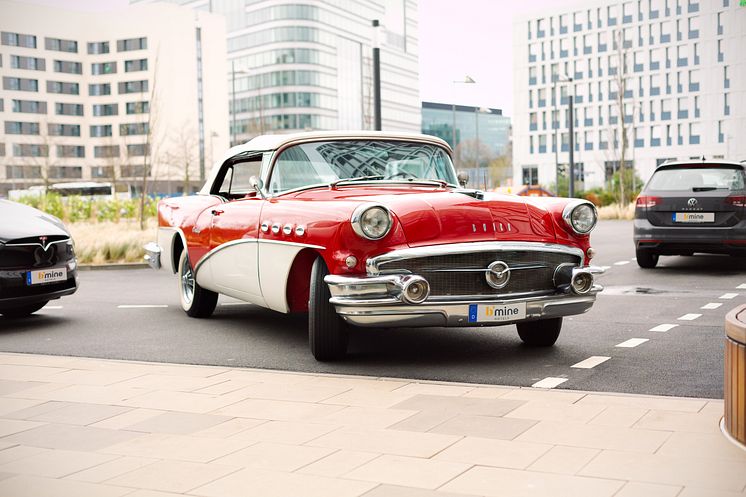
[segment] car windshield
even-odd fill
[[[312,142],[289,147],[280,153],[272,171],[268,189],[273,194],[310,186],[344,181],[374,181],[379,182],[433,180],[456,186],[457,182],[450,158],[444,149],[433,144],[399,141],[365,140],[341,140],[335,141]]]
[[[661,169],[655,172],[648,185],[646,190],[667,191],[697,191],[721,189],[731,191],[742,191],[745,187],[744,174],[742,168],[722,166],[724,167],[678,167]]]

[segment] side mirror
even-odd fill
[[[459,171],[457,175],[457,179],[459,184],[462,188],[465,188],[469,180],[469,176],[468,172],[464,171]]]
[[[252,189],[256,191],[262,198],[266,198],[266,197],[263,192],[263,189],[264,185],[262,180],[256,176],[251,176],[249,179],[249,183]]]

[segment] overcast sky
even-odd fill
[[[420,95],[422,100],[502,109],[504,114],[513,115],[512,36],[513,16],[539,11],[544,7],[567,3],[567,0],[533,0],[529,2],[518,0],[419,0]],[[40,3],[86,10],[104,11],[126,6],[128,0],[24,0],[29,3]],[[477,83],[467,84],[453,82],[464,80],[467,75]]]

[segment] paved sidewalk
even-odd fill
[[[0,354],[0,497],[162,497],[180,495],[215,497],[307,497],[610,496],[746,497],[746,451],[729,443],[719,430],[723,401],[411,381],[406,380],[278,372],[235,368],[146,363],[37,355]]]

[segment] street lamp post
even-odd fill
[[[382,129],[381,114],[381,92],[380,59],[380,42],[379,38],[380,32],[380,25],[379,20],[376,19],[371,22],[374,29],[373,50],[372,49],[373,62],[373,86],[374,108],[374,130],[379,131]]]
[[[568,193],[568,197],[574,197],[574,182],[575,178],[574,155],[574,89],[568,96],[568,100],[569,106],[568,111],[569,117],[569,170]],[[560,144],[558,143],[557,136],[558,123],[555,129],[555,161],[556,183],[559,192],[559,162],[558,157]],[[558,75],[554,77],[553,86],[555,100],[554,108],[556,109],[556,100],[558,97],[556,90],[556,86],[557,82],[573,83],[573,78],[567,76],[559,77]],[[552,124],[554,128],[554,120]]]
[[[456,106],[455,102],[452,102],[452,121],[453,119],[452,128],[452,145],[454,153],[456,149]],[[476,81],[467,74],[463,80],[457,80],[451,82],[454,84],[476,84]]]
[[[237,111],[236,104],[236,95],[235,82],[236,74],[242,74],[246,75],[250,74],[248,71],[235,69],[235,61],[231,61],[231,70],[232,92],[232,105],[233,109],[232,119],[231,146],[236,145],[236,136],[237,132],[236,127],[236,115]]]

